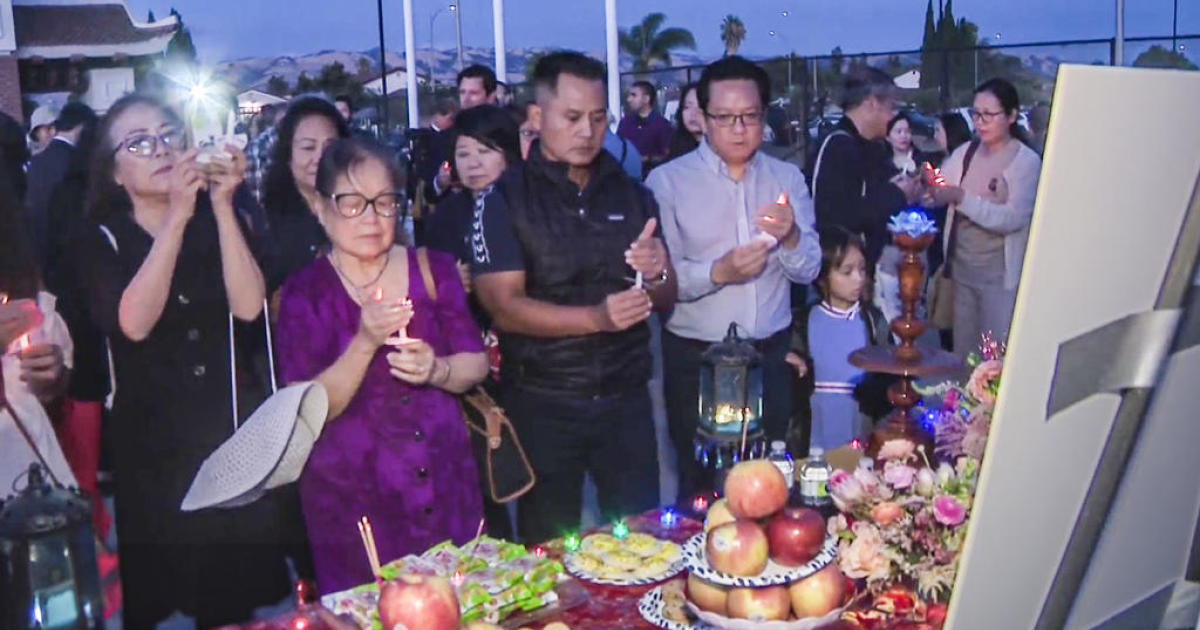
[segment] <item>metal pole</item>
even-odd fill
[[[457,46],[457,52],[458,70],[461,72],[464,68],[464,55],[462,33],[462,19],[461,21],[462,10],[461,1],[456,2],[457,10],[455,10]]]
[[[388,70],[386,58],[384,29],[383,0],[377,0],[377,14],[379,45],[379,51],[381,71],[381,80],[382,102],[380,110],[382,127],[384,131],[385,137],[389,128],[389,117],[387,80]]]
[[[435,19],[444,11],[444,7],[434,12],[430,19],[430,48],[431,58],[429,64],[429,86],[432,92],[436,92],[434,81],[434,75],[435,71],[434,64],[436,54],[435,41]]]
[[[977,45],[974,51],[974,78],[973,85],[978,87],[979,83],[978,73],[979,63],[979,49]]]
[[[1125,28],[1124,19],[1124,10],[1125,4],[1124,0],[1116,0],[1116,31],[1114,43],[1114,65],[1119,66],[1124,66],[1124,61]]]
[[[495,61],[495,71],[499,80],[507,82],[507,72],[504,17],[504,0],[492,0],[493,10],[494,49]]]
[[[1178,25],[1178,0],[1174,0],[1173,5],[1173,18],[1172,41],[1172,51],[1178,51],[1177,37]]]
[[[419,127],[419,114],[417,82],[413,7],[412,0],[403,0],[405,44],[405,54],[407,89],[408,123],[409,127],[414,128]]]
[[[614,120],[613,124],[615,130],[615,119],[619,117],[621,111],[620,100],[621,87],[620,82],[619,55],[616,0],[605,0],[607,69],[608,77],[608,101],[610,118]]]

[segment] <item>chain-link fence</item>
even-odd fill
[[[982,45],[974,48],[946,50],[915,50],[847,55],[789,56],[759,61],[771,79],[771,105],[767,117],[772,144],[785,154],[801,156],[841,118],[840,93],[844,76],[856,67],[869,66],[885,71],[896,80],[904,107],[919,114],[916,133],[932,134],[932,124],[920,124],[938,114],[970,106],[975,86],[992,77],[1002,77],[1012,82],[1018,89],[1023,109],[1022,124],[1027,124],[1028,109],[1051,102],[1058,66],[1064,63],[1113,65],[1115,54],[1115,40],[1097,39],[1020,44]],[[1196,69],[1200,34],[1176,37],[1126,38],[1123,65]],[[674,112],[681,87],[699,79],[704,66],[687,66],[622,73],[622,89],[627,89],[634,81],[645,80],[655,84],[668,113]]]

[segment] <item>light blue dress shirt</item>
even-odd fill
[[[653,170],[646,183],[658,201],[663,233],[677,277],[678,301],[666,326],[672,333],[687,338],[713,342],[723,339],[731,322],[737,323],[740,334],[763,340],[791,324],[790,283],[810,284],[821,268],[821,255],[812,201],[804,176],[797,167],[757,151],[740,182],[731,178],[724,162],[704,140],[697,149]],[[714,285],[710,274],[713,263],[736,246],[749,243],[758,230],[754,222],[760,208],[777,200],[781,193],[787,193],[800,234],[799,243],[791,250],[776,245],[761,275],[746,284]]]

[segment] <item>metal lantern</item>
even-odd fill
[[[709,347],[703,354],[700,370],[698,407],[699,419],[695,443],[695,457],[705,466],[720,469],[744,459],[760,457],[765,453],[765,442],[761,424],[762,408],[762,382],[761,355],[750,341],[739,337],[736,323],[731,323],[724,340]]]
[[[18,629],[87,629],[104,627],[103,607],[89,501],[76,492],[51,485],[42,466],[35,463],[29,467],[24,488],[0,504],[0,627]]]

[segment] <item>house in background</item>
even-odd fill
[[[288,100],[256,89],[249,89],[237,95],[238,112],[243,117],[248,117],[256,115],[261,111],[264,106],[272,104],[286,104]]]
[[[163,57],[169,43],[181,27],[175,15],[150,23],[134,20],[124,0],[0,0],[0,109],[22,121],[22,101],[65,103],[72,94],[99,112],[105,111],[116,99],[140,87]]]

